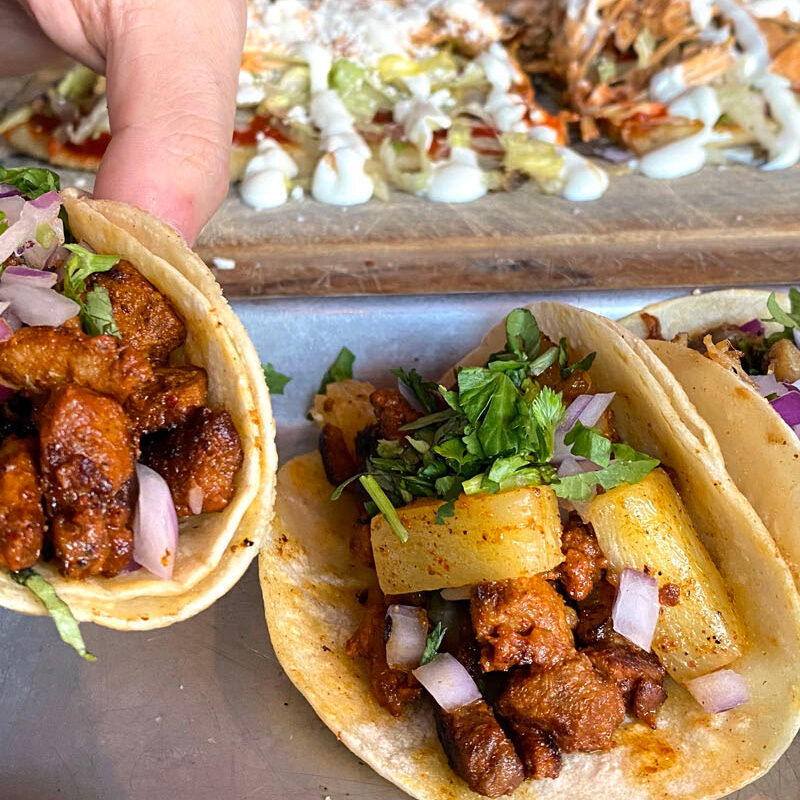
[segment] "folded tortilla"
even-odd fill
[[[99,576],[80,581],[62,578],[51,564],[39,563],[35,569],[50,582],[78,619],[124,630],[159,628],[190,617],[209,606],[235,584],[257,553],[271,520],[277,459],[274,443],[274,426],[269,397],[259,359],[245,331],[206,266],[173,229],[143,211],[118,202],[94,200],[70,189],[61,193],[73,235],[99,253],[119,254],[168,298],[186,325],[187,339],[180,351],[188,363],[202,367],[207,371],[209,404],[225,408],[231,415],[241,441],[244,462],[234,478],[235,493],[223,511],[194,516],[181,521],[178,553],[172,580],[162,580],[143,569],[109,578]],[[0,606],[31,614],[44,614],[44,608],[26,588],[15,583],[7,573],[0,573]]]
[[[736,325],[767,316],[766,303],[769,293],[765,291],[734,289],[681,297],[652,305],[642,310],[660,319],[663,341],[648,340],[649,347],[669,369],[714,434],[731,477],[759,515],[772,536],[800,588],[800,524],[797,511],[800,506],[800,439],[757,391],[733,373],[694,350],[668,341],[680,332],[695,334],[728,323]],[[620,323],[642,338],[647,335],[639,312],[622,319]],[[787,296],[777,295],[778,302],[788,310],[789,302]],[[768,334],[781,329],[774,323],[765,325]]]
[[[577,357],[598,352],[591,374],[596,391],[618,393],[612,405],[622,440],[657,457],[676,472],[676,483],[702,540],[722,574],[748,635],[744,656],[730,666],[745,677],[752,701],[722,715],[710,716],[677,684],[667,681],[668,700],[659,714],[656,732],[639,723],[626,724],[617,731],[613,750],[601,754],[563,754],[563,770],[557,780],[526,781],[513,794],[519,800],[596,800],[599,787],[606,800],[711,800],[735,791],[765,773],[791,743],[800,723],[800,667],[795,656],[800,642],[800,600],[789,572],[761,521],[728,476],[719,453],[704,444],[714,438],[672,376],[641,341],[609,320],[559,303],[543,302],[530,306],[543,332],[554,340],[566,336]],[[279,472],[275,522],[260,553],[260,573],[267,621],[274,649],[286,673],[339,740],[386,778],[419,800],[478,799],[450,768],[437,737],[431,709],[424,704],[396,719],[380,707],[370,691],[366,664],[345,654],[345,643],[364,614],[356,595],[376,580],[374,571],[353,563],[348,540],[358,510],[352,497],[333,502],[318,452],[288,462]],[[462,364],[480,364],[501,347],[506,333],[502,322]]]

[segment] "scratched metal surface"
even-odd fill
[[[205,613],[169,629],[147,633],[119,633],[84,624],[86,640],[99,662],[87,665],[57,640],[50,621],[0,611],[0,800],[284,800],[401,799],[405,796],[350,754],[321,723],[281,671],[268,642],[256,573],[253,567],[236,588]],[[284,396],[274,398],[281,456],[285,459],[310,447],[315,436],[303,413],[323,371],[342,344],[356,352],[358,376],[379,380],[388,365],[414,365],[424,374],[436,376],[478,342],[488,326],[531,295],[484,295],[414,298],[275,299],[235,303],[264,360],[294,377]],[[733,796],[738,800],[797,800],[800,796],[800,743],[796,743],[767,776]],[[560,295],[563,299],[618,317],[669,292],[619,292]]]

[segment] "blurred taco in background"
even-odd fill
[[[352,353],[344,350],[324,379],[310,414],[321,427],[318,451],[286,463],[279,474],[275,522],[260,554],[260,574],[271,641],[286,673],[340,740],[383,776],[416,798],[544,797],[596,798],[599,780],[610,798],[720,798],[762,775],[790,744],[798,726],[800,675],[794,653],[800,638],[800,601],[791,576],[763,524],[730,479],[704,422],[645,343],[607,319],[559,303],[543,302],[514,310],[439,384],[399,368],[387,389],[352,379]]]
[[[34,615],[50,610],[80,648],[75,618],[125,630],[166,626],[201,611],[233,586],[255,555],[271,514],[275,468],[274,429],[264,375],[249,339],[205,267],[174,230],[142,211],[116,202],[95,200],[69,189],[58,193],[58,177],[46,170],[22,168],[0,171],[0,553],[0,605]]]
[[[621,320],[621,324],[643,338],[676,378],[715,435],[731,477],[764,521],[800,587],[800,531],[796,511],[800,496],[800,302],[800,292],[792,288],[788,296],[750,289],[733,289],[686,296],[654,304]]]

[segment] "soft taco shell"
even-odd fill
[[[800,603],[791,576],[760,520],[727,475],[718,456],[711,454],[686,425],[653,372],[665,369],[643,344],[605,318],[555,303],[539,303],[530,308],[549,337],[566,336],[579,357],[597,350],[593,379],[598,391],[617,391],[613,407],[622,437],[633,445],[659,457],[679,473],[679,487],[703,541],[722,572],[749,635],[747,653],[732,666],[745,677],[753,701],[721,716],[708,716],[683,688],[669,682],[669,699],[659,715],[657,732],[633,722],[618,730],[614,749],[602,754],[564,754],[563,770],[558,780],[527,781],[513,794],[519,800],[554,798],[596,800],[599,784],[607,800],[707,800],[724,796],[762,775],[790,744],[800,721],[800,669],[795,658],[800,639]],[[260,574],[269,629],[274,649],[286,673],[334,733],[360,758],[408,793],[420,799],[477,798],[451,770],[436,736],[432,712],[422,707],[396,720],[378,706],[371,693],[365,664],[344,654],[345,641],[357,627],[363,612],[355,596],[375,579],[374,572],[353,564],[347,542],[357,509],[348,496],[333,504],[318,453],[289,461],[279,472],[275,522],[260,554]],[[463,363],[482,363],[504,340],[502,324]],[[702,428],[704,424],[683,395],[681,411]]]
[[[144,569],[110,578],[96,577],[81,581],[63,579],[51,565],[39,564],[36,569],[53,585],[78,618],[121,629],[144,629],[161,627],[195,614],[224,594],[241,576],[257,552],[270,520],[274,497],[274,480],[277,460],[274,445],[274,427],[269,398],[257,356],[247,335],[221,294],[207,268],[172,229],[139,209],[110,201],[96,201],[67,189],[62,195],[74,236],[99,252],[119,254],[134,265],[147,280],[168,297],[187,327],[187,339],[177,358],[206,369],[208,376],[209,403],[229,410],[239,435],[245,459],[235,478],[235,494],[224,511],[195,516],[181,522],[178,556],[172,581],[158,580]],[[44,611],[34,596],[3,573],[0,577],[0,605],[25,613],[40,614]],[[134,222],[156,242],[163,240],[172,260],[164,259],[114,220],[115,215]]]
[[[696,351],[668,341],[681,332],[698,333],[726,323],[742,324],[753,319],[768,316],[765,308],[769,292],[751,290],[726,290],[706,294],[685,296],[650,306],[643,310],[659,319],[665,341],[648,341],[648,345],[669,369],[713,432],[719,443],[728,472],[764,522],[791,570],[797,586],[800,587],[800,525],[797,514],[800,503],[800,441],[791,429],[756,390],[733,373]],[[620,322],[639,336],[647,335],[638,312]],[[779,294],[779,303],[789,309],[788,297]],[[776,324],[767,325],[768,334],[781,328]]]

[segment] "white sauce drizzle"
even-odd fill
[[[800,0],[753,0],[749,3],[749,7],[755,17],[764,18],[775,18],[780,16],[785,13],[791,22],[800,22]]]
[[[770,160],[761,167],[765,170],[773,170],[784,169],[794,165],[800,160],[800,106],[789,82],[785,77],[770,73],[757,80],[756,85],[762,90],[772,115],[782,128],[768,149]]]
[[[609,179],[606,172],[580,155],[565,147],[556,148],[564,160],[560,177],[563,182],[563,187],[560,193],[563,198],[576,202],[582,202],[598,199],[604,194],[609,185]]]
[[[423,194],[430,200],[438,202],[456,203],[471,202],[485,195],[487,191],[484,173],[478,165],[477,154],[469,148],[453,147],[449,159],[433,165],[431,179]]]
[[[484,106],[486,112],[495,128],[502,132],[525,132],[529,126],[526,120],[528,106],[520,95],[509,92],[514,76],[513,66],[504,47],[498,43],[493,43],[488,50],[480,54],[475,60],[484,70],[486,77],[492,88]]]
[[[236,100],[237,106],[242,107],[248,107],[257,105],[264,100],[265,94],[263,86],[256,84],[254,74],[245,70],[239,70],[238,86]]]
[[[298,175],[297,165],[275,140],[266,138],[259,142],[257,155],[252,158],[246,167],[245,174],[240,186],[240,194],[244,202],[253,208],[260,209],[273,208],[284,204],[288,198],[287,182]]]
[[[651,79],[649,89],[652,99],[657,102],[664,103],[669,103],[688,89],[683,70],[682,64],[677,64],[657,72]]]

